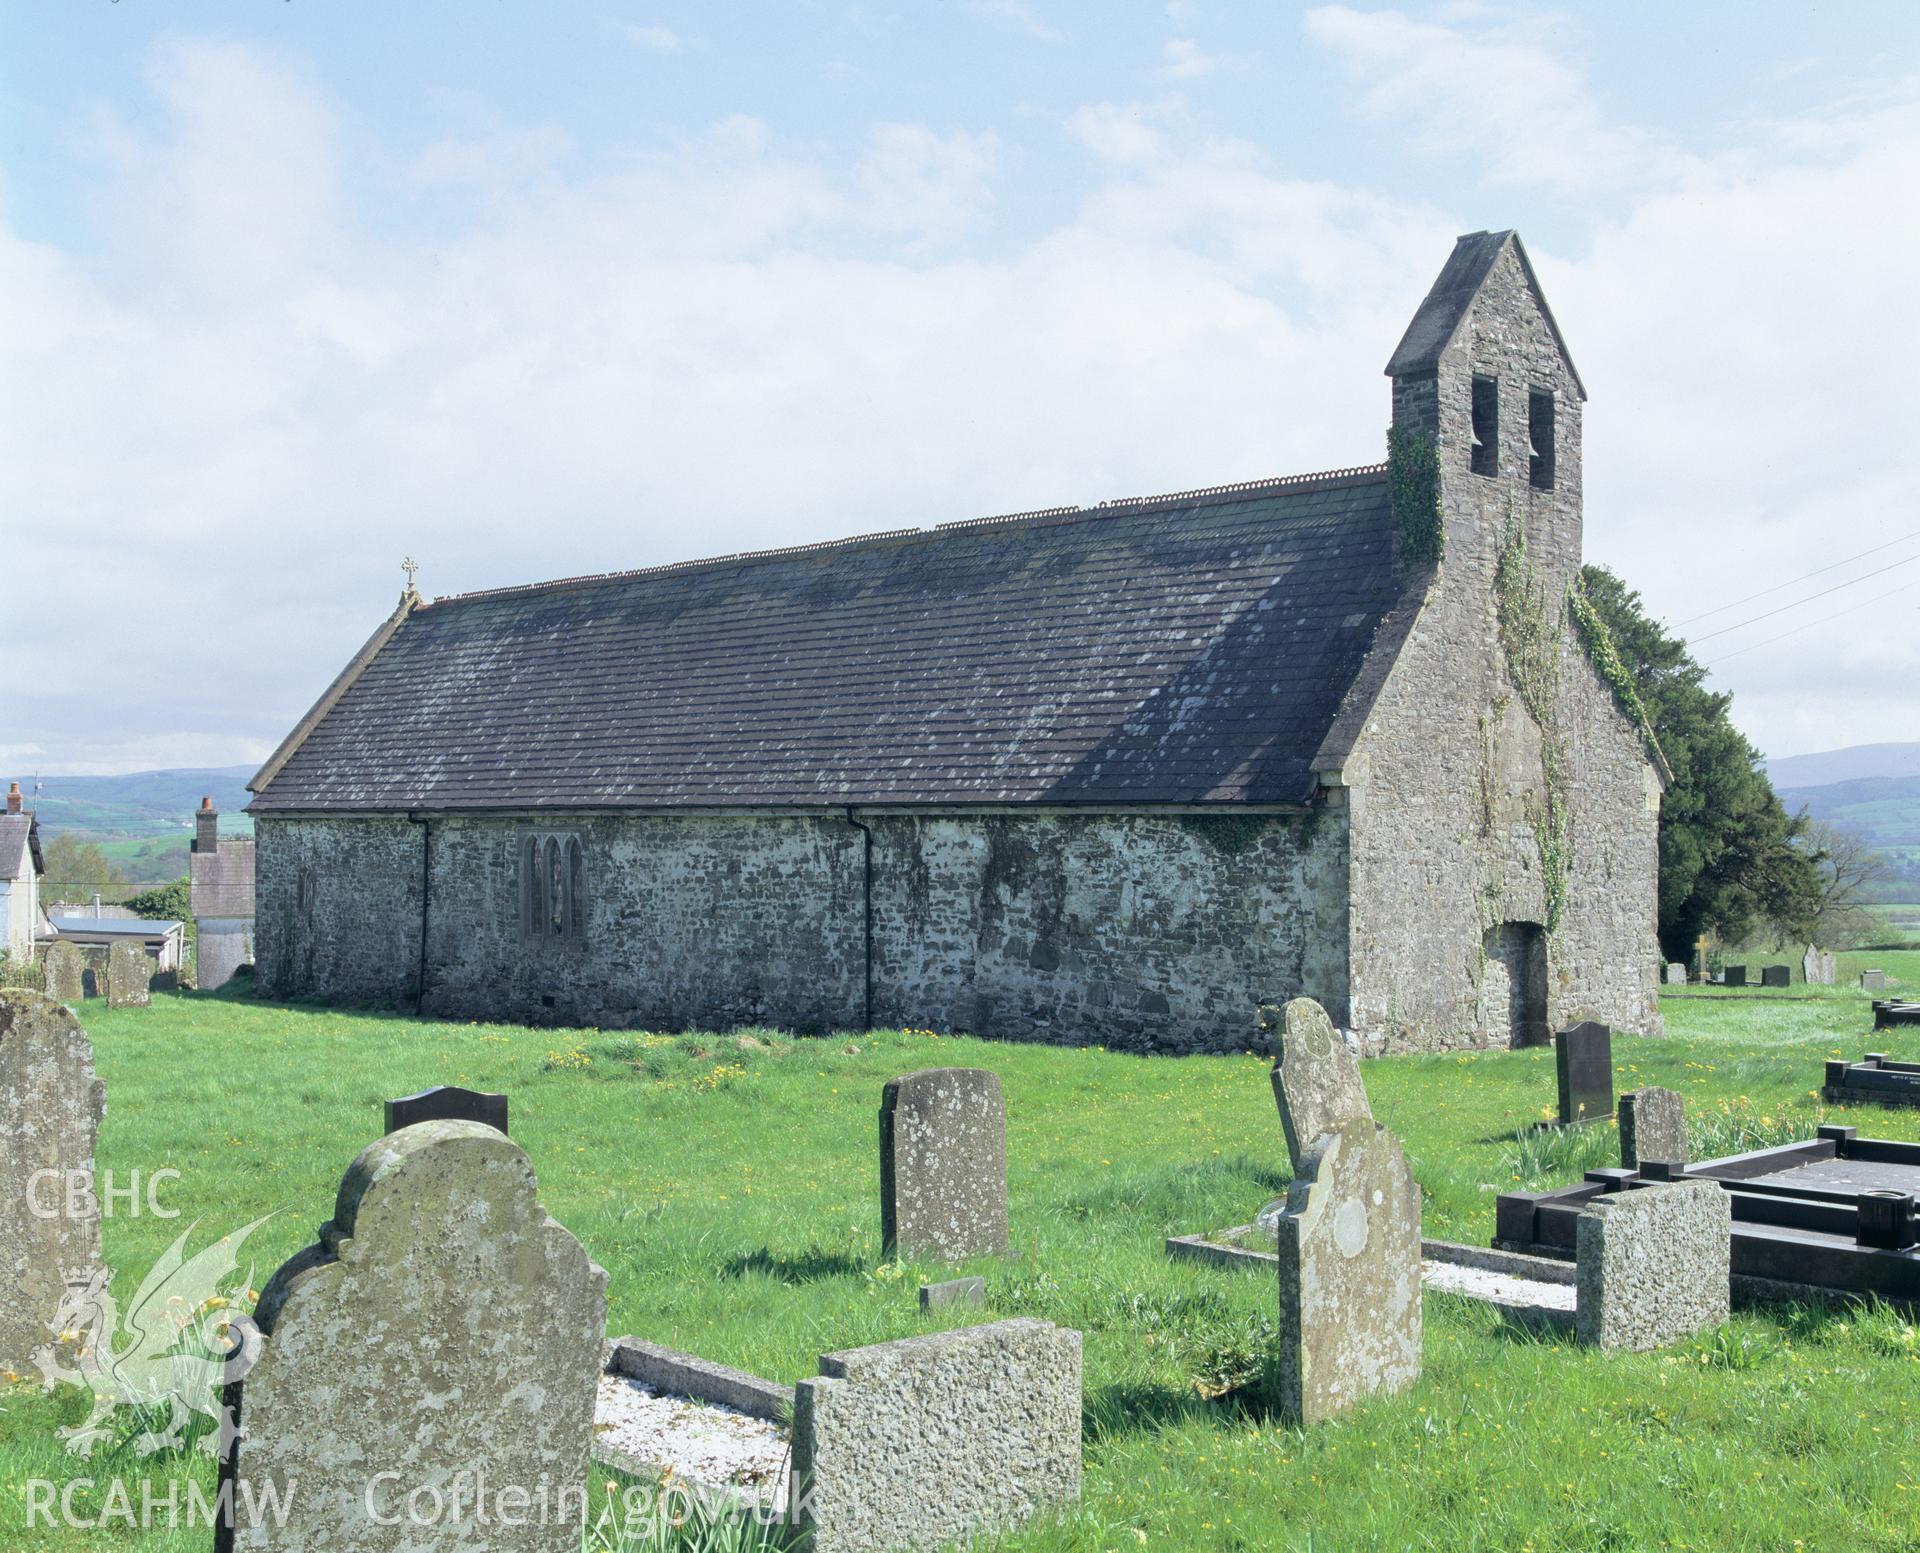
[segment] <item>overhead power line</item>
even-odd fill
[[[1691,646],[1737,630],[1867,581],[1874,580],[1920,559],[1917,554],[1803,598],[1779,606],[1748,619],[1689,640]]]
[[[1795,586],[1802,582],[1812,579],[1913,539],[1920,538],[1920,530],[1911,533],[1789,580],[1675,623],[1674,630]]]
[[[1905,592],[1905,588],[1894,588],[1861,604],[1855,604],[1826,616],[1791,628],[1774,636],[1732,651],[1706,665],[1711,668],[1742,654],[1777,642],[1819,625],[1854,614],[1868,605],[1895,597]]]

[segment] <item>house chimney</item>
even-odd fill
[[[215,853],[218,849],[218,813],[214,810],[210,795],[204,796],[199,810],[196,815],[196,834],[191,849],[197,853]]]
[[[12,781],[7,794],[7,814],[18,814],[22,812],[23,806],[23,795],[18,781]]]

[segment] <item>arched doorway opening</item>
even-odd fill
[[[1547,1003],[1547,962],[1545,933],[1540,924],[1531,922],[1505,922],[1488,929],[1485,936],[1486,976],[1483,992],[1483,1006],[1490,1044],[1517,1047],[1545,1044],[1549,1038]]]

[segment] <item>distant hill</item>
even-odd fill
[[[1776,789],[1804,789],[1876,778],[1920,778],[1920,742],[1871,744],[1769,760],[1766,764],[1769,777]]]
[[[74,833],[93,838],[189,838],[202,796],[211,796],[222,817],[223,833],[250,833],[251,822],[240,812],[251,799],[244,786],[257,767],[168,769],[115,776],[42,776],[38,795],[33,795],[31,781],[22,780],[44,835]]]
[[[1887,856],[1899,872],[1909,880],[1920,881],[1920,775],[1868,778],[1811,786],[1775,789],[1790,813],[1805,807],[1814,818],[1831,821],[1853,832]],[[1913,898],[1909,889],[1902,898]]]

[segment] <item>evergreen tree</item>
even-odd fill
[[[1732,695],[1704,687],[1706,671],[1685,646],[1645,613],[1639,595],[1604,567],[1583,568],[1584,591],[1609,628],[1615,649],[1632,678],[1674,776],[1662,805],[1659,833],[1659,939],[1668,959],[1691,960],[1695,941],[1703,932],[1737,943],[1763,923],[1785,940],[1810,934],[1820,911],[1819,852],[1807,844],[1805,816],[1788,816],[1764,772],[1760,754],[1728,718]]]

